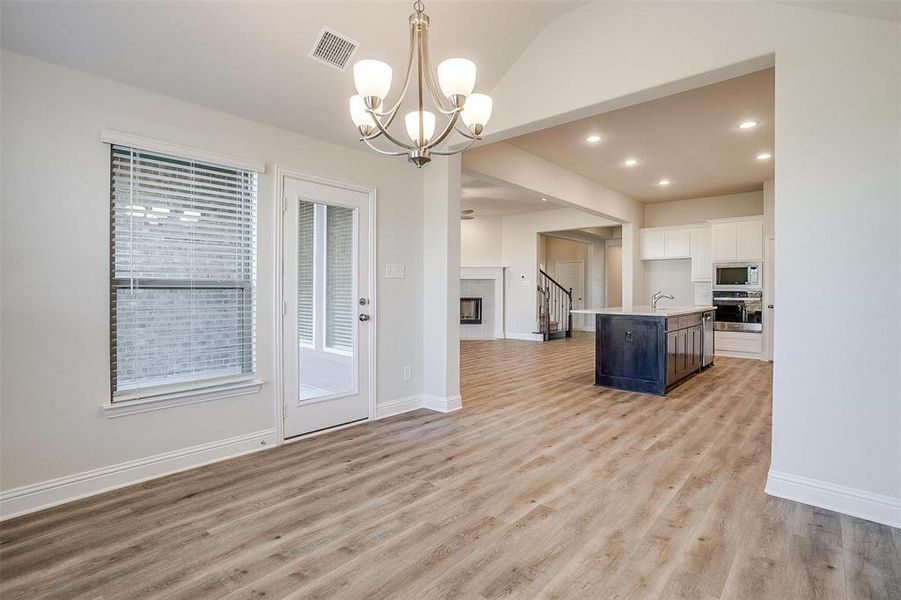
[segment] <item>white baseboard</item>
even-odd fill
[[[276,443],[276,433],[274,429],[268,429],[170,452],[88,471],[0,492],[0,521],[115,489],[241,455],[274,447]]]
[[[529,341],[536,341],[543,342],[543,336],[540,334],[529,333],[525,334],[519,333],[506,333],[506,338],[509,339]]]
[[[415,410],[420,409],[424,407],[424,397],[421,395],[411,395],[380,404],[377,404],[375,418],[376,420]]]
[[[723,350],[715,350],[715,356],[729,357],[734,358],[742,358],[756,360],[761,360],[761,355],[760,353]]]
[[[771,470],[768,475],[765,491],[770,495],[842,513],[894,527],[901,528],[901,499],[865,491],[823,481]]]
[[[424,395],[424,407],[431,410],[445,413],[455,411],[462,408],[462,399],[460,395],[451,396],[446,398],[432,395]]]

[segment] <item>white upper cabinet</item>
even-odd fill
[[[640,247],[641,260],[660,259],[665,258],[665,236],[663,230],[653,230],[648,229],[639,231]]]
[[[704,282],[711,281],[712,275],[711,240],[711,229],[707,227],[690,230],[690,237],[691,271],[691,279],[695,282]]]
[[[737,254],[738,260],[762,260],[763,256],[763,242],[762,221],[750,221],[748,222],[742,222],[737,224]]]
[[[737,260],[737,231],[735,225],[731,223],[724,223],[720,224],[715,224],[711,226],[713,259],[715,261],[733,261]]]
[[[673,230],[665,230],[664,233],[665,258],[688,258],[691,256],[690,245],[690,230],[675,229]]]
[[[674,229],[650,228],[640,230],[639,234],[641,259],[645,260],[690,258],[690,231],[686,229]]]
[[[730,221],[717,221],[712,223],[711,228],[712,239],[713,261],[718,262],[756,260],[762,260],[762,235],[763,219],[755,218]]]

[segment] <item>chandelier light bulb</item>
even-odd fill
[[[415,111],[405,114],[405,124],[408,135],[417,146],[421,147],[427,144],[434,134],[436,123],[436,118],[434,113],[427,111],[422,111],[422,131],[423,135],[420,139],[420,111]]]
[[[349,109],[351,118],[355,126],[367,128],[370,130],[374,129],[376,126],[372,116],[367,110],[363,97],[359,95],[355,95],[349,98]]]
[[[453,100],[455,95],[464,99],[472,93],[475,84],[477,69],[475,63],[465,58],[449,58],[438,65],[437,72],[439,87],[445,96]]]
[[[492,98],[485,94],[475,93],[468,97],[462,111],[461,116],[464,123],[473,131],[478,129],[480,134],[482,129],[486,126],[491,116],[493,104]]]
[[[387,95],[391,85],[392,75],[392,69],[390,65],[381,61],[375,60],[361,60],[354,64],[353,70],[355,87],[358,93],[364,100],[367,98],[376,98],[380,101],[384,99]]]

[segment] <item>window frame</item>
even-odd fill
[[[111,296],[108,307],[110,315],[109,335],[110,351],[109,393],[102,407],[107,418],[147,412],[178,406],[257,393],[265,382],[257,376],[258,368],[254,359],[250,373],[196,379],[124,390],[112,390],[112,371],[116,366],[114,329],[115,303]],[[109,188],[112,195],[113,157],[113,146],[127,146],[146,153],[167,155],[175,158],[252,172],[258,176],[265,172],[265,163],[119,132],[101,130],[101,142],[108,145],[108,164]],[[114,278],[115,265],[110,260],[107,281],[111,295],[123,287],[129,287],[137,280],[143,289],[218,289],[241,290],[245,299],[254,305],[255,278],[230,280],[187,281],[182,279],[134,278]],[[115,198],[110,195],[109,238],[111,252],[115,247],[114,231],[115,209]],[[256,314],[252,308],[250,333],[254,356],[256,345]],[[259,213],[259,189],[255,199],[255,214]],[[259,236],[255,235],[255,244],[259,246]],[[254,262],[258,258],[254,250]]]

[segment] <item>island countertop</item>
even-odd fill
[[[648,305],[639,305],[627,310],[621,307],[607,308],[597,308],[575,309],[570,312],[579,314],[645,316],[658,317],[663,318],[712,311],[717,309],[713,306],[662,307],[655,309]]]

